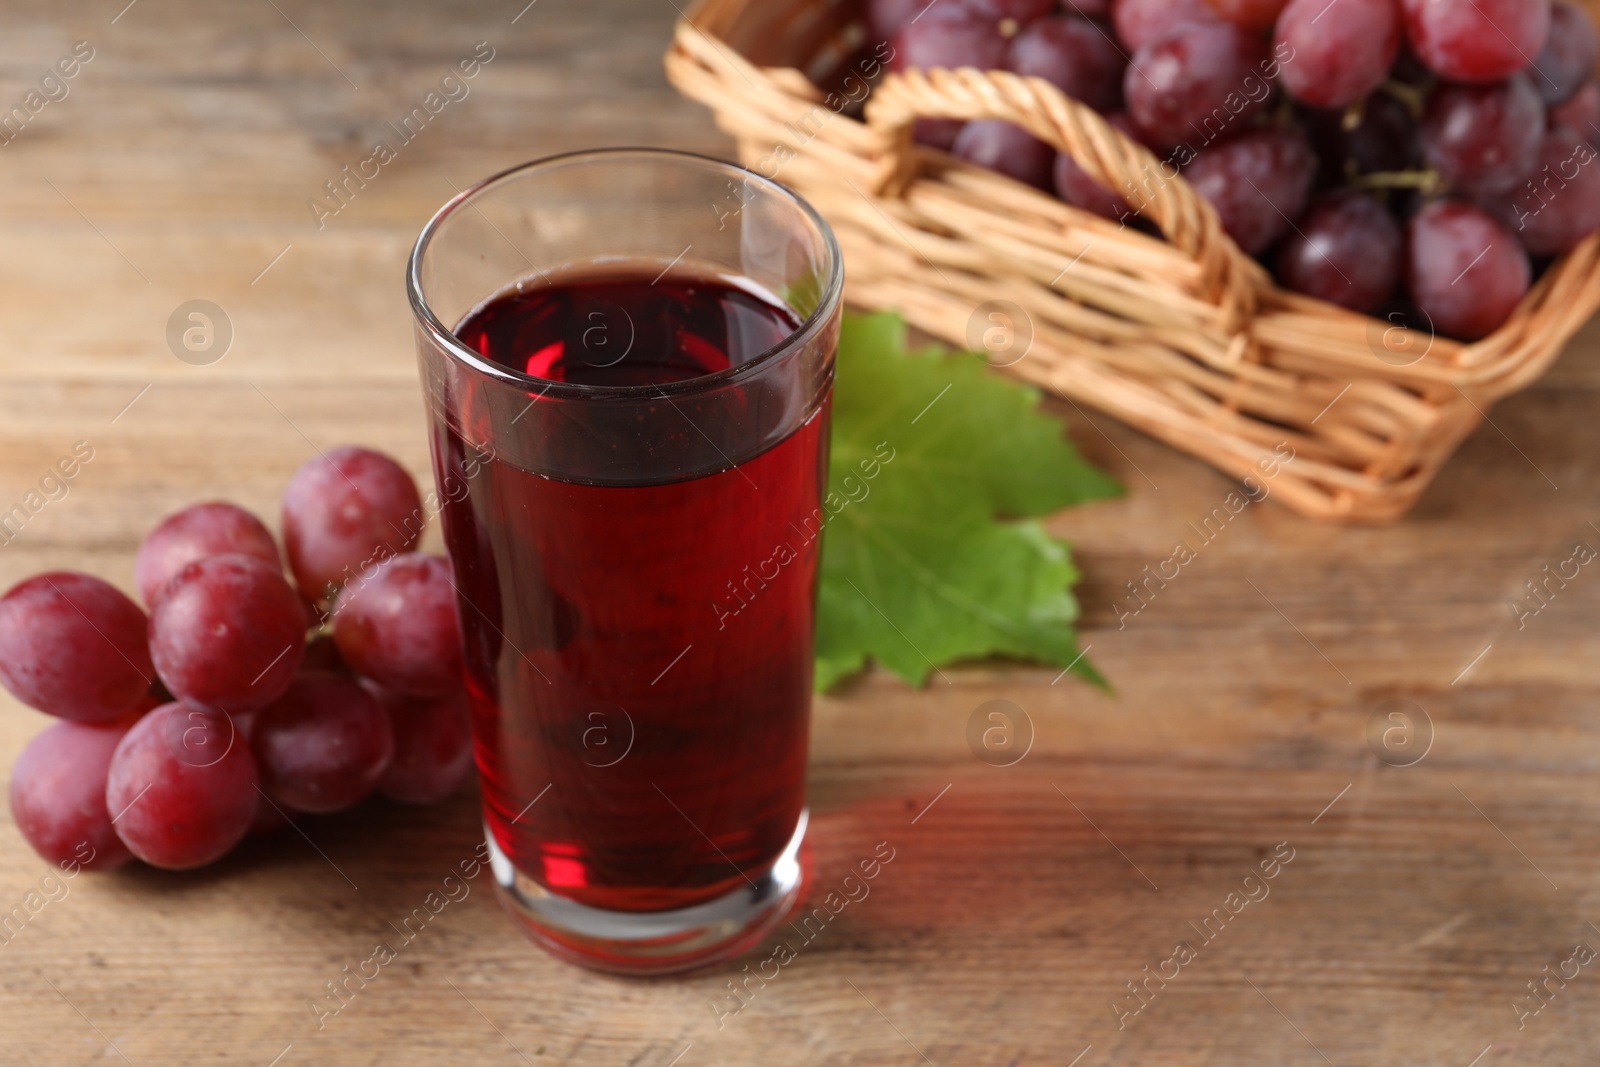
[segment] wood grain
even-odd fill
[[[864,900],[850,905],[720,1029],[714,1006],[741,968],[648,983],[595,976],[556,963],[516,936],[481,877],[321,1028],[312,1003],[472,852],[480,832],[474,795],[422,812],[377,804],[247,848],[212,868],[179,876],[142,868],[39,887],[48,870],[0,819],[0,913],[40,892],[45,904],[0,949],[0,1063],[169,1064],[978,1064],[1434,1065],[1591,1063],[1600,1049],[1600,976],[1585,968],[1519,1031],[1512,1001],[1581,940],[1600,947],[1598,575],[1586,568],[1520,630],[1508,603],[1579,540],[1599,546],[1600,330],[1591,322],[1548,379],[1495,409],[1406,521],[1390,529],[1327,529],[1269,503],[1249,507],[1132,618],[1125,590],[1231,488],[1220,474],[1101,418],[1061,408],[1075,440],[1130,485],[1128,498],[1059,515],[1050,525],[1078,546],[1090,653],[1118,688],[1113,698],[1031,666],[975,664],[918,693],[875,673],[816,703],[812,780],[815,886],[823,893],[883,840],[897,851]],[[0,13],[0,105],[18,98],[77,39],[97,55],[0,155],[0,508],[8,510],[75,441],[91,442],[95,459],[0,552],[1,584],[47,567],[80,567],[129,587],[137,538],[170,508],[221,495],[273,515],[281,484],[316,449],[354,440],[389,450],[426,477],[425,441],[400,269],[413,235],[453,189],[526,157],[595,144],[643,142],[725,153],[708,116],[667,90],[658,65],[676,10],[657,0],[545,0],[487,4],[249,3],[219,7],[188,0],[99,0],[67,8],[18,0]],[[481,39],[497,50],[464,101],[453,104],[320,231],[305,202]],[[223,306],[236,332],[227,358],[202,368],[175,360],[164,339],[171,310],[199,297]],[[1037,734],[1027,758],[1005,769],[977,761],[964,738],[973,710],[998,697],[1024,708]],[[1384,766],[1366,741],[1369,717],[1396,698],[1427,711],[1433,746],[1415,767]],[[1193,931],[1283,841],[1295,856],[1210,942]],[[1197,954],[1120,1030],[1114,1004],[1186,938]],[[0,767],[47,721],[5,698],[0,709]]]

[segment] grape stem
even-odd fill
[[[1353,131],[1359,127],[1366,114],[1368,97],[1362,97],[1348,106],[1341,119],[1341,129],[1345,132]]]
[[[1288,126],[1295,122],[1296,114],[1294,100],[1286,93],[1281,94],[1277,103],[1276,111],[1272,118],[1273,123],[1280,127]]]
[[[1420,119],[1424,113],[1426,93],[1423,88],[1392,79],[1388,79],[1381,84],[1379,90],[1386,93],[1403,104],[1414,118]]]
[[[1391,172],[1376,172],[1355,177],[1351,183],[1358,187],[1371,190],[1386,189],[1415,189],[1431,197],[1436,196],[1447,190],[1447,183],[1437,171],[1429,169]]]

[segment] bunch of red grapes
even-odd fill
[[[894,69],[972,66],[1040,77],[1105,115],[1113,126],[1151,149],[1162,164],[1140,180],[1148,187],[1180,173],[1213,205],[1238,246],[1271,266],[1280,285],[1365,313],[1401,303],[1418,325],[1465,340],[1479,339],[1501,325],[1528,290],[1535,269],[1600,228],[1600,93],[1594,81],[1598,35],[1586,11],[1559,0],[1065,0],[972,0],[871,0],[873,31],[892,42]],[[1125,198],[1090,179],[1073,161],[1008,122],[922,120],[917,138],[1112,219],[1133,218]]]
[[[414,552],[425,516],[416,484],[392,458],[349,446],[321,455],[297,471],[282,497],[282,526],[291,585],[273,535],[253,514],[228,503],[203,503],[173,514],[151,532],[138,551],[134,584],[149,611],[100,578],[68,570],[35,575],[0,597],[0,683],[23,703],[62,719],[30,742],[13,768],[9,802],[16,825],[40,855],[53,863],[108,870],[135,856],[156,867],[185,870],[217,860],[250,834],[279,830],[302,814],[349,809],[374,791],[401,803],[428,804],[448,798],[471,772],[470,719],[462,679],[454,587],[446,559]]]

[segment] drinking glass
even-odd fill
[[[490,865],[504,903],[532,936],[558,957],[623,974],[677,971],[741,953],[786,916],[805,890],[805,781],[828,420],[843,282],[839,251],[828,225],[805,201],[772,180],[729,163],[661,150],[619,149],[558,156],[509,169],[450,200],[425,227],[409,260],[408,287],[428,408],[437,499],[457,592]],[[462,323],[494,300],[587,277],[600,270],[692,291],[705,280],[735,286],[781,309],[786,335],[776,346],[744,352],[729,325],[731,366],[713,373],[658,381],[634,340],[650,331],[601,305],[572,330],[593,367],[641,368],[599,383],[534,377],[459,339]]]

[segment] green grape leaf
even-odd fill
[[[973,354],[946,355],[939,347],[907,351],[905,325],[896,315],[845,315],[835,385],[816,656],[817,687],[824,690],[874,660],[913,685],[954,661],[1000,655],[1058,664],[1101,686],[1106,683],[1077,650],[1077,604],[1069,589],[1079,577],[1066,546],[1030,518],[1122,492],[1115,481],[1081,457],[1055,419],[1039,412],[1039,392],[996,376]]]

